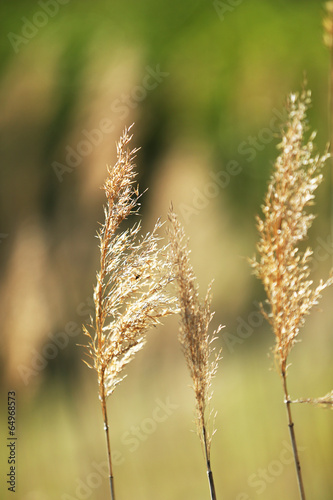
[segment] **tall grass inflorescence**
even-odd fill
[[[263,282],[270,310],[263,313],[270,324],[275,335],[275,346],[274,350],[276,365],[282,381],[291,440],[296,468],[300,498],[305,499],[304,487],[291,410],[291,400],[289,396],[287,384],[288,356],[296,341],[301,327],[313,306],[317,304],[323,290],[333,283],[332,276],[325,282],[321,280],[315,288],[310,277],[310,267],[312,251],[309,247],[303,253],[298,247],[305,238],[315,216],[306,209],[313,204],[315,190],[323,180],[322,169],[329,155],[314,155],[313,141],[316,135],[312,133],[307,141],[305,140],[306,124],[306,113],[311,100],[310,92],[305,90],[300,94],[291,94],[288,103],[288,120],[282,134],[282,142],[278,147],[281,151],[275,163],[274,170],[262,208],[263,216],[257,218],[257,226],[260,238],[257,247],[259,258],[252,258],[251,263],[255,275]]]
[[[209,426],[209,417],[212,412],[209,407],[212,396],[212,380],[217,372],[218,362],[221,357],[221,351],[214,354],[214,349],[212,345],[222,327],[221,325],[211,335],[208,330],[214,313],[211,312],[211,285],[209,285],[204,301],[200,301],[198,287],[189,256],[189,250],[184,231],[173,209],[169,211],[170,226],[168,230],[170,245],[170,258],[174,268],[175,279],[177,283],[181,321],[179,333],[179,339],[192,380],[196,403],[196,421],[197,431],[200,438],[204,453],[210,490],[211,500],[216,500],[216,495],[210,459],[211,441],[214,430],[210,431]]]
[[[129,150],[128,145],[132,137],[126,128],[117,145],[117,162],[112,168],[108,167],[108,176],[103,187],[107,202],[104,208],[105,220],[98,233],[100,253],[100,267],[94,292],[95,313],[90,325],[83,329],[88,338],[87,352],[90,359],[86,364],[97,372],[99,393],[103,416],[107,447],[111,498],[115,497],[107,407],[107,399],[124,377],[123,370],[145,343],[147,330],[175,311],[175,299],[166,292],[167,285],[172,281],[171,266],[165,257],[166,247],[159,248],[157,232],[162,224],[157,222],[152,232],[140,237],[140,221],[123,232],[118,232],[120,224],[132,214],[138,214],[140,195],[135,181],[136,175],[133,161],[137,150]]]

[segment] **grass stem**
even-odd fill
[[[288,424],[290,435],[293,452],[294,460],[295,464],[299,490],[301,500],[306,500],[303,481],[302,476],[301,466],[298,453],[297,445],[294,427],[294,423],[292,418],[291,409],[291,401],[288,393],[287,386],[286,373],[282,371],[283,387],[284,391],[286,408],[287,412]]]
[[[206,463],[207,473],[210,491],[210,494],[211,500],[216,500],[216,495],[214,481],[210,463],[209,453],[208,449],[209,449],[207,441],[206,429],[204,425],[202,429],[204,446]]]
[[[177,311],[176,299],[165,290],[173,279],[172,265],[165,257],[166,248],[159,245],[160,238],[157,233],[163,224],[158,219],[152,231],[140,237],[141,221],[122,232],[118,231],[119,225],[132,214],[138,214],[140,194],[135,180],[136,176],[134,160],[137,149],[130,151],[128,147],[132,137],[126,128],[117,145],[117,161],[113,167],[107,167],[107,177],[103,186],[107,202],[104,208],[105,220],[97,233],[100,251],[100,268],[96,275],[97,280],[94,290],[95,315],[87,326],[83,325],[83,332],[89,339],[86,350],[90,362],[83,360],[89,368],[95,370],[98,376],[99,398],[101,402],[107,446],[111,500],[115,498],[107,408],[107,398],[113,393],[115,388],[124,378],[123,370],[145,344],[147,331],[161,322],[163,318]]]
[[[111,500],[115,500],[114,482],[112,465],[111,452],[110,440],[109,431],[108,419],[106,401],[105,393],[104,388],[104,382],[103,380],[101,399],[102,408],[104,424],[104,428],[106,437],[107,449],[108,456],[109,478],[110,484]]]
[[[215,486],[214,485],[213,474],[210,468],[210,462],[208,462],[207,465],[207,471],[208,479],[209,483],[211,500],[216,500]]]

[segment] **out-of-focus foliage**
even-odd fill
[[[115,162],[115,145],[124,127],[135,121],[135,145],[141,147],[137,159],[141,190],[150,187],[142,199],[143,226],[149,231],[158,215],[165,219],[171,199],[190,238],[193,266],[203,290],[213,277],[214,323],[227,325],[220,337],[224,355],[214,386],[214,407],[218,410],[217,433],[212,449],[218,495],[234,499],[245,491],[251,500],[264,496],[271,500],[296,492],[293,465],[276,465],[287,440],[279,379],[267,372],[273,361],[264,357],[272,342],[270,330],[258,312],[258,302],[264,295],[243,257],[254,253],[256,234],[254,217],[260,208],[274,161],[286,96],[302,87],[305,72],[308,87],[312,90],[313,106],[309,113],[312,128],[318,130],[317,146],[322,150],[328,140],[328,87],[329,53],[322,40],[323,3],[303,0],[199,1],[97,1],[62,0],[20,1],[0,3],[0,160],[0,285],[2,401],[13,387],[17,391],[20,408],[20,499],[52,500],[76,495],[77,480],[85,481],[94,470],[94,464],[105,461],[102,424],[93,375],[83,364],[76,343],[82,343],[81,324],[89,320],[93,284],[98,263],[97,222],[103,220],[101,189],[108,164]],[[114,422],[111,439],[127,457],[117,472],[120,498],[204,498],[207,478],[201,476],[201,450],[188,430],[193,404],[188,377],[176,339],[178,326],[176,318],[148,338],[148,345],[129,369],[129,376],[109,406]],[[332,388],[331,290],[324,294],[321,314],[315,312],[300,335],[303,342],[291,357],[290,386],[292,398],[320,396]],[[295,411],[308,496],[331,500],[332,427],[331,414],[301,404]],[[327,274],[332,262],[330,173],[327,167],[314,210],[318,215],[308,238],[315,253],[313,278]],[[158,404],[166,398],[179,407],[171,411],[164,423],[146,424]],[[104,499],[108,481],[104,476],[100,486],[93,488],[86,498]],[[269,480],[259,486],[258,469],[269,469]],[[132,426],[144,426],[141,437],[134,437]]]

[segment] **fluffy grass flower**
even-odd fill
[[[311,101],[309,91],[304,91],[301,95],[291,94],[288,105],[289,119],[279,147],[281,152],[276,161],[274,171],[270,181],[262,210],[263,217],[257,217],[257,226],[260,238],[257,247],[260,258],[250,260],[255,274],[263,283],[267,296],[270,312],[264,314],[271,325],[275,335],[275,356],[279,370],[282,375],[286,373],[288,356],[312,307],[317,304],[323,290],[333,282],[332,277],[314,287],[310,275],[312,251],[309,247],[303,253],[298,247],[305,238],[315,216],[306,209],[313,204],[315,190],[323,180],[322,169],[329,156],[326,152],[323,156],[313,154],[315,133],[311,135],[308,141],[304,143],[304,136],[306,129],[306,110]]]
[[[212,396],[212,380],[216,374],[219,360],[221,356],[221,351],[214,353],[213,343],[222,327],[218,327],[216,331],[210,334],[209,327],[214,313],[211,312],[211,285],[209,285],[204,301],[200,300],[198,287],[189,256],[189,250],[184,231],[172,208],[169,212],[170,226],[168,230],[170,245],[170,258],[174,268],[174,272],[177,284],[181,321],[179,333],[179,339],[192,380],[196,403],[196,419],[197,429],[204,451],[212,500],[216,498],[215,490],[210,462],[211,439],[214,432],[209,430],[210,404]]]
[[[102,407],[107,444],[110,474],[111,498],[115,499],[106,400],[124,377],[123,370],[145,343],[147,329],[160,323],[161,319],[174,312],[175,300],[166,292],[166,288],[172,279],[170,262],[165,258],[166,247],[159,248],[159,238],[157,233],[162,224],[158,221],[152,232],[140,236],[141,222],[122,232],[118,232],[119,225],[132,213],[137,213],[139,206],[139,192],[135,181],[136,175],[134,161],[136,150],[129,151],[128,145],[132,137],[126,128],[117,145],[117,161],[113,168],[108,167],[108,176],[103,187],[107,201],[104,211],[105,219],[98,233],[100,253],[100,268],[97,274],[97,281],[94,291],[95,314],[89,326],[84,328],[84,332],[89,338],[87,349],[89,360],[86,364],[98,373],[99,397]]]
[[[291,94],[288,104],[288,120],[282,135],[282,143],[278,146],[281,152],[275,163],[274,171],[270,181],[264,203],[262,207],[263,217],[257,217],[257,225],[259,236],[257,247],[259,258],[250,260],[255,274],[263,283],[266,293],[269,312],[262,311],[272,328],[275,335],[275,346],[274,350],[277,367],[282,379],[289,427],[294,456],[301,500],[305,500],[305,495],[290,406],[291,402],[287,387],[287,379],[288,357],[297,340],[298,334],[313,306],[317,305],[322,292],[325,288],[333,283],[332,276],[325,281],[321,280],[315,288],[310,277],[310,269],[312,250],[308,247],[303,253],[298,247],[305,239],[315,216],[308,209],[314,202],[314,192],[323,180],[322,169],[329,155],[314,154],[313,140],[316,134],[311,134],[309,139],[305,140],[307,108],[311,101],[310,91],[303,91],[301,95]]]

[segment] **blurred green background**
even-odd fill
[[[1,415],[1,498],[14,498],[3,485],[7,467],[7,391],[17,391],[17,499],[24,500],[108,499],[108,482],[104,472],[106,452],[95,374],[80,361],[83,356],[81,326],[89,317],[93,284],[98,265],[97,222],[102,220],[103,192],[99,189],[106,174],[105,165],[115,162],[115,144],[124,128],[135,121],[133,146],[142,147],[136,156],[141,190],[149,189],[142,199],[143,226],[149,231],[157,217],[165,218],[172,200],[190,238],[193,263],[203,294],[209,281],[214,277],[214,323],[227,325],[220,335],[223,356],[213,390],[217,432],[212,443],[212,460],[218,498],[241,500],[298,498],[280,381],[267,354],[275,339],[258,312],[257,302],[264,298],[261,284],[252,276],[245,257],[253,255],[257,238],[254,219],[261,205],[274,160],[287,93],[301,89],[305,77],[314,99],[309,114],[311,127],[318,131],[317,144],[322,151],[328,141],[328,90],[329,54],[322,41],[323,2],[299,0],[271,1],[259,0],[139,2],[44,0],[1,2],[0,83],[0,204]],[[115,478],[118,499],[208,499],[208,489],[200,443],[192,430],[194,403],[188,374],[177,340],[178,319],[172,317],[159,330],[149,333],[147,346],[128,367],[128,375],[109,402],[112,446],[116,454]],[[289,384],[292,398],[323,396],[333,386],[331,290],[326,291],[319,310],[313,311],[290,358]],[[302,405],[293,409],[308,498],[332,499],[333,426],[331,412]],[[315,281],[327,275],[332,264],[331,215],[331,175],[327,167],[325,181],[318,191],[315,209],[318,216],[309,235],[309,243],[317,252],[313,273]]]

